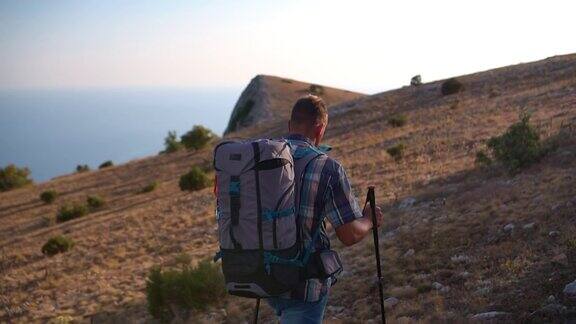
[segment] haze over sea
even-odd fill
[[[36,89],[0,90],[0,168],[10,163],[30,168],[34,181],[44,181],[56,176],[74,172],[77,164],[88,164],[93,170],[106,160],[111,160],[116,164],[155,154],[162,150],[164,138],[170,130],[176,130],[179,136],[197,124],[205,125],[221,136],[241,89],[229,88],[202,89],[198,88],[116,88],[112,89]]]

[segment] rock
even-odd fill
[[[563,292],[566,298],[573,300],[576,300],[576,280],[571,283],[567,284],[564,289]]]
[[[490,287],[480,287],[482,288],[478,288],[474,293],[474,295],[479,296],[487,296],[492,292],[492,288]]]
[[[566,254],[562,253],[553,257],[551,261],[554,263],[564,265],[568,264],[567,263],[567,258]]]
[[[566,312],[567,308],[566,306],[556,303],[552,303],[544,306],[537,311],[537,313],[544,315],[545,315],[550,318],[551,317],[556,317],[560,316],[564,313]]]
[[[471,273],[467,271],[465,271],[459,274],[461,278],[466,279],[468,279],[471,275]]]
[[[400,204],[398,208],[401,209],[406,209],[410,208],[416,203],[416,199],[413,197],[407,197],[409,198],[405,198]]]
[[[448,286],[445,286],[443,287],[438,291],[442,293],[447,293],[452,289]]]
[[[502,319],[507,318],[511,316],[511,313],[504,312],[498,311],[490,311],[492,312],[488,312],[476,314],[472,316],[471,317],[472,320],[480,320],[478,321],[487,320]]]
[[[558,231],[550,231],[548,234],[549,237],[551,238],[555,238],[559,236],[560,234],[560,232]]]
[[[536,224],[537,223],[532,222],[532,223],[525,224],[523,227],[524,230],[530,230],[534,229],[534,228]]]
[[[510,223],[504,226],[504,231],[508,232],[512,232],[514,230],[515,226],[514,224]]]
[[[328,306],[327,309],[328,311],[336,314],[339,313],[343,312],[345,309],[345,307],[339,306]]]
[[[406,258],[412,257],[415,253],[415,250],[414,249],[410,249],[408,250],[404,253],[403,257]]]
[[[390,293],[393,297],[402,298],[410,298],[414,297],[419,294],[417,288],[416,288],[409,285],[405,286],[395,287],[390,289]]]
[[[442,284],[438,282],[434,282],[433,284],[432,282],[432,287],[436,290],[442,290],[440,289],[444,288],[444,284],[443,286]]]
[[[556,300],[555,296],[551,295],[549,297],[548,295],[547,302],[550,303],[555,303],[556,301]]]
[[[394,307],[395,306],[399,303],[399,299],[395,297],[390,297],[384,300],[384,304],[385,308],[389,309]]]
[[[457,263],[467,263],[470,261],[470,257],[466,256],[468,255],[461,254],[459,255],[455,255],[451,257],[451,261]]]

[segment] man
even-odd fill
[[[318,219],[329,221],[336,232],[337,237],[344,245],[349,246],[360,241],[371,232],[373,226],[369,207],[361,212],[357,201],[352,192],[350,184],[346,174],[340,163],[326,155],[322,155],[310,163],[304,172],[304,178],[302,182],[302,196],[300,202],[300,213],[305,239],[310,241],[312,228]],[[301,283],[290,292],[290,296],[266,299],[280,318],[280,323],[321,323],[328,298],[329,289],[332,283],[332,277],[322,281],[318,279],[309,279]],[[322,141],[328,122],[328,115],[324,102],[317,96],[309,95],[298,100],[292,110],[291,117],[288,125],[289,131],[288,139],[302,146],[318,146]],[[321,239],[316,242],[315,250],[321,250],[329,249],[330,242],[322,225]],[[378,227],[382,221],[382,214],[379,207],[376,212]]]

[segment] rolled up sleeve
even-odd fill
[[[362,213],[359,207],[357,199],[355,197],[346,173],[343,167],[338,163],[332,175],[332,177],[326,192],[324,213],[325,218],[331,223],[334,228],[341,226],[362,217]]]

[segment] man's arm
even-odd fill
[[[361,241],[365,236],[369,234],[373,226],[371,216],[371,211],[368,205],[362,212],[360,209],[356,198],[353,193],[348,178],[344,169],[340,164],[336,162],[328,191],[325,209],[326,216],[335,229],[338,238],[344,245],[349,246]],[[377,206],[376,211],[377,227],[382,223],[382,211]]]
[[[336,228],[336,233],[338,238],[344,245],[349,246],[353,245],[361,241],[364,237],[370,233],[373,226],[371,215],[371,211],[368,205],[363,211],[363,217],[354,220],[350,222],[340,226]],[[379,227],[382,223],[383,215],[380,208],[376,206],[376,212],[377,226]]]

